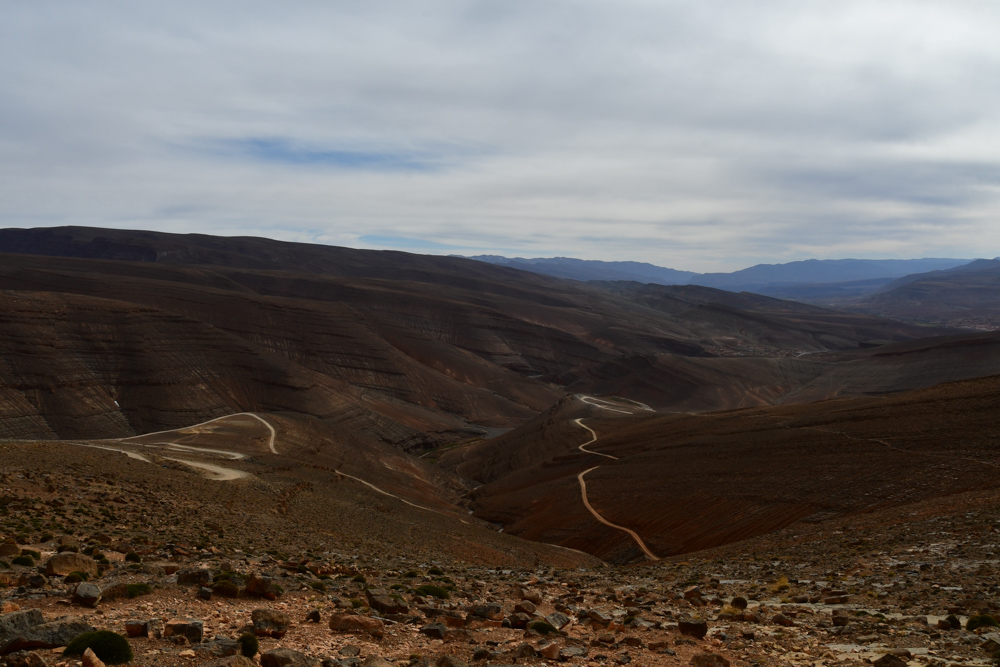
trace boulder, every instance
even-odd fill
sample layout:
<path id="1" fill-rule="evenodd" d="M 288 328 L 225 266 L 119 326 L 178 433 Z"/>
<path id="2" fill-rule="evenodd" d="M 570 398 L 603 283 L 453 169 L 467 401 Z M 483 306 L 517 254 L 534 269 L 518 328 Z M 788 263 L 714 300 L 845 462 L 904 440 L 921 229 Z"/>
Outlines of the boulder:
<path id="1" fill-rule="evenodd" d="M 182 585 L 208 587 L 212 582 L 212 571 L 206 568 L 187 568 L 177 571 L 177 581 L 178 585 Z"/>
<path id="2" fill-rule="evenodd" d="M 280 639 L 286 634 L 291 622 L 290 616 L 282 612 L 265 608 L 253 610 L 251 616 L 254 628 L 254 633 L 259 636 L 265 636 Z"/>
<path id="3" fill-rule="evenodd" d="M 163 633 L 163 637 L 181 636 L 185 637 L 193 644 L 202 642 L 204 629 L 203 621 L 191 619 L 178 619 L 174 618 L 166 622 Z"/>
<path id="4" fill-rule="evenodd" d="M 92 632 L 97 629 L 85 621 L 71 617 L 66 617 L 49 622 L 37 624 L 23 629 L 11 635 L 3 634 L 0 638 L 0 655 L 4 655 L 21 650 L 45 648 L 54 648 L 65 646 L 78 635 L 87 632 Z"/>
<path id="5" fill-rule="evenodd" d="M 294 650 L 285 648 L 275 648 L 267 651 L 261 654 L 261 667 L 313 667 L 319 663 L 319 661 L 309 657 L 304 654 Z"/>
<path id="6" fill-rule="evenodd" d="M 708 624 L 704 619 L 687 618 L 679 620 L 678 624 L 678 628 L 681 633 L 687 636 L 691 636 L 700 639 L 704 638 L 708 631 Z"/>
<path id="7" fill-rule="evenodd" d="M 892 654 L 885 654 L 873 662 L 874 667 L 906 667 L 907 661 L 900 657 Z"/>
<path id="8" fill-rule="evenodd" d="M 566 615 L 560 612 L 553 612 L 553 613 L 545 617 L 547 622 L 558 630 L 561 630 L 569 624 L 571 619 Z"/>
<path id="9" fill-rule="evenodd" d="M 77 585 L 72 597 L 72 603 L 78 605 L 93 608 L 97 606 L 101 599 L 101 591 L 99 587 L 92 583 L 83 582 Z"/>
<path id="10" fill-rule="evenodd" d="M 90 576 L 97 576 L 99 571 L 98 563 L 93 559 L 85 555 L 71 552 L 66 552 L 53 555 L 45 564 L 45 573 L 49 576 L 65 576 L 75 571 L 83 572 Z"/>
<path id="11" fill-rule="evenodd" d="M 271 577 L 264 575 L 253 575 L 246 581 L 245 592 L 249 595 L 261 597 L 271 600 L 277 599 L 279 589 Z"/>
<path id="12" fill-rule="evenodd" d="M 364 616 L 345 614 L 335 614 L 330 619 L 329 626 L 331 630 L 337 632 L 360 633 L 368 634 L 376 638 L 381 639 L 384 635 L 384 624 L 380 620 Z"/>
<path id="13" fill-rule="evenodd" d="M 437 639 L 444 639 L 447 633 L 447 629 L 446 626 L 438 622 L 432 622 L 420 628 L 419 632 L 432 638 Z"/>
<path id="14" fill-rule="evenodd" d="M 224 657 L 236 655 L 240 653 L 240 646 L 237 641 L 227 637 L 217 636 L 212 640 L 193 645 L 191 648 L 197 653 L 208 656 L 217 657 Z"/>
<path id="15" fill-rule="evenodd" d="M 368 589 L 365 593 L 369 606 L 377 611 L 381 614 L 406 614 L 409 610 L 408 605 L 401 599 L 394 597 L 384 590 L 378 589 Z"/>

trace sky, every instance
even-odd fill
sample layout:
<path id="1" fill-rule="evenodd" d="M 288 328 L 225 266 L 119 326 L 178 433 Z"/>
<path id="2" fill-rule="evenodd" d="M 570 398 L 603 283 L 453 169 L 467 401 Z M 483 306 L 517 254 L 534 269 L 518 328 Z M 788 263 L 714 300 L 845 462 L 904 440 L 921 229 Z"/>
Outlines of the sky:
<path id="1" fill-rule="evenodd" d="M 234 235 L 428 253 L 643 261 L 692 271 L 722 271 L 809 258 L 995 257 L 1000 247 L 1000 3 L 955 0 L 861 1 L 573 0 L 232 2 L 0 1 L 0 227 L 75 225 Z"/>

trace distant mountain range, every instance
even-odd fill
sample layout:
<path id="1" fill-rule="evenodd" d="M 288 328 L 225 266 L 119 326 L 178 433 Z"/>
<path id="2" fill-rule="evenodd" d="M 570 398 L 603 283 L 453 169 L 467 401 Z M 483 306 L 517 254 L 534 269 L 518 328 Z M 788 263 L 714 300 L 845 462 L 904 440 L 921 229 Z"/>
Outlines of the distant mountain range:
<path id="1" fill-rule="evenodd" d="M 899 260 L 877 260 L 855 259 L 821 260 L 814 259 L 780 264 L 762 264 L 729 273 L 697 273 L 636 262 L 610 262 L 559 257 L 553 258 L 510 258 L 493 255 L 481 255 L 468 258 L 557 277 L 586 281 L 611 281 L 622 280 L 665 285 L 698 285 L 733 291 L 748 291 L 791 299 L 802 294 L 788 294 L 790 287 L 801 288 L 809 285 L 813 292 L 822 292 L 821 296 L 831 296 L 829 286 L 838 285 L 832 295 L 857 296 L 873 292 L 896 279 L 910 275 L 950 269 L 969 263 L 970 259 L 934 258 Z M 814 288 L 818 285 L 828 286 L 820 290 Z"/>

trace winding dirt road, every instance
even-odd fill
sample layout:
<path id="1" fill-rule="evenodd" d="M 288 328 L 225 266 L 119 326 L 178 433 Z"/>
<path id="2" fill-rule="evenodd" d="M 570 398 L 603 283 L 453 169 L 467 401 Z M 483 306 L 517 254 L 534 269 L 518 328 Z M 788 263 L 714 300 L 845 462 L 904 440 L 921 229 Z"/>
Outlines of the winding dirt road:
<path id="1" fill-rule="evenodd" d="M 597 512 L 589 502 L 585 477 L 589 473 L 599 468 L 601 466 L 594 466 L 580 473 L 577 477 L 580 488 L 582 501 L 587 510 L 593 515 L 596 520 L 605 525 L 627 533 L 650 559 L 655 561 L 660 560 L 646 545 L 640 536 L 634 531 L 626 527 L 615 524 L 607 520 Z M 615 460 L 620 460 L 615 456 L 585 449 L 585 447 L 594 443 L 599 439 L 596 432 L 582 422 L 582 418 L 577 418 L 573 422 L 588 431 L 592 438 L 578 447 L 581 452 L 604 457 Z M 580 400 L 590 405 L 611 411 L 627 414 L 634 414 L 627 411 L 609 407 L 586 400 L 589 399 L 605 402 L 588 396 L 583 396 Z M 648 406 L 643 406 L 644 409 L 652 411 Z"/>
<path id="2" fill-rule="evenodd" d="M 594 430 L 582 423 L 582 418 L 576 418 L 574 423 L 590 432 L 591 436 L 590 440 L 578 446 L 578 449 L 583 452 L 609 458 L 614 460 L 618 460 L 618 457 L 612 455 L 585 449 L 585 447 L 597 441 L 598 437 Z"/>
<path id="3" fill-rule="evenodd" d="M 628 528 L 610 522 L 605 519 L 593 508 L 588 499 L 587 495 L 586 482 L 584 478 L 586 474 L 600 467 L 601 466 L 595 466 L 580 473 L 577 478 L 580 485 L 581 492 L 581 496 L 583 503 L 590 513 L 601 523 L 608 526 L 625 532 L 632 537 L 632 538 L 647 556 L 652 560 L 660 560 L 660 558 L 651 552 L 639 535 L 634 531 Z"/>

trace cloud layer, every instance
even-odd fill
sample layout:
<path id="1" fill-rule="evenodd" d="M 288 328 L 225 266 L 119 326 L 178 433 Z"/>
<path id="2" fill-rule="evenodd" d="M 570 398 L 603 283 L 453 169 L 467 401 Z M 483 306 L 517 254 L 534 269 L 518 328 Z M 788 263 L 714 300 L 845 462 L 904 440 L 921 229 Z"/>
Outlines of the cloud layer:
<path id="1" fill-rule="evenodd" d="M 519 1 L 219 2 L 125 3 L 5 3 L 0 28 L 0 224 L 6 226 L 89 225 L 255 235 L 365 247 L 646 261 L 682 269 L 709 271 L 813 257 L 994 256 L 1000 254 L 1000 47 L 1000 9 L 988 2 L 811 2 Z"/>

